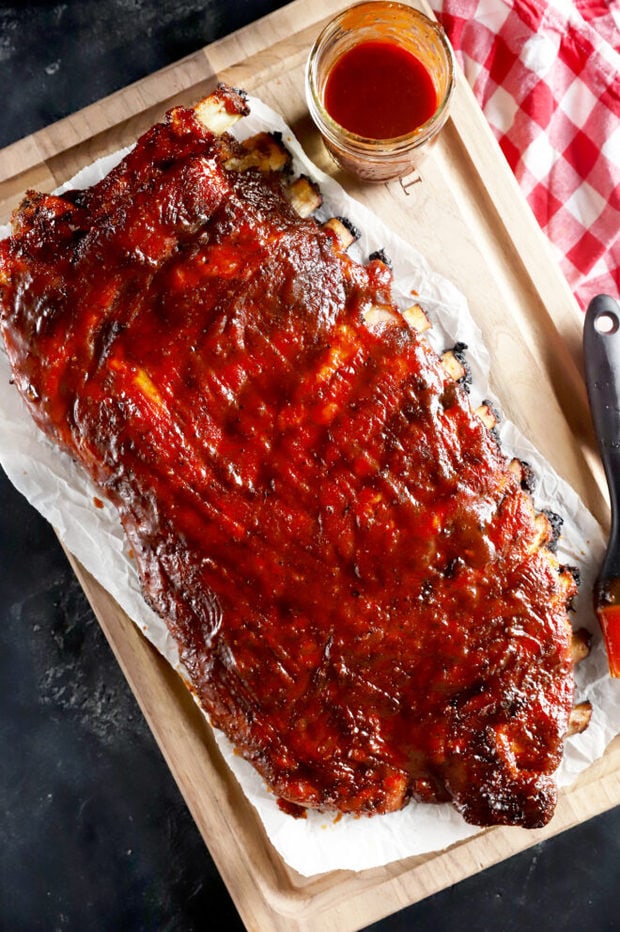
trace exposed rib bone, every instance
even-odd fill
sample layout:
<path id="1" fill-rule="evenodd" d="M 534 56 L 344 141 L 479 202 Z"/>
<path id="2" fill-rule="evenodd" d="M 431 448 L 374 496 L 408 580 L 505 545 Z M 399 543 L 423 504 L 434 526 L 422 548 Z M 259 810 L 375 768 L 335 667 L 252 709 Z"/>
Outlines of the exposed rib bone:
<path id="1" fill-rule="evenodd" d="M 289 169 L 292 159 L 290 154 L 284 145 L 279 134 L 260 132 L 240 143 L 244 154 L 232 156 L 224 162 L 224 167 L 233 171 L 244 171 L 254 167 L 265 174 L 270 171 L 281 172 Z"/>
<path id="2" fill-rule="evenodd" d="M 359 237 L 359 232 L 349 223 L 344 218 L 336 217 L 332 217 L 322 225 L 324 229 L 331 230 L 335 236 L 341 248 L 344 250 L 348 249 Z"/>
<path id="3" fill-rule="evenodd" d="M 291 183 L 285 191 L 287 198 L 298 215 L 303 218 L 310 216 L 313 212 L 319 208 L 322 202 L 322 197 L 318 185 L 306 176 L 301 175 Z"/>
<path id="4" fill-rule="evenodd" d="M 587 629 L 583 628 L 573 632 L 571 644 L 571 655 L 574 663 L 577 664 L 587 657 L 590 653 L 591 649 L 592 635 Z"/>
<path id="5" fill-rule="evenodd" d="M 431 329 L 431 324 L 426 314 L 419 304 L 414 304 L 402 312 L 402 315 L 409 325 L 413 329 L 420 333 L 424 332 Z"/>
<path id="6" fill-rule="evenodd" d="M 194 111 L 197 119 L 207 128 L 216 135 L 220 135 L 227 131 L 242 117 L 248 115 L 250 111 L 245 93 L 219 84 L 216 89 L 207 97 L 194 106 Z"/>
<path id="7" fill-rule="evenodd" d="M 490 402 L 483 402 L 475 411 L 476 414 L 485 426 L 490 430 L 494 429 L 497 426 L 498 420 L 496 413 Z"/>
<path id="8" fill-rule="evenodd" d="M 448 376 L 456 382 L 462 382 L 467 376 L 467 371 L 465 366 L 452 348 L 444 352 L 441 356 L 441 361 L 444 369 Z"/>
<path id="9" fill-rule="evenodd" d="M 592 707 L 590 701 L 586 701 L 576 704 L 570 714 L 569 724 L 566 737 L 582 733 L 588 726 L 591 720 L 592 714 Z"/>

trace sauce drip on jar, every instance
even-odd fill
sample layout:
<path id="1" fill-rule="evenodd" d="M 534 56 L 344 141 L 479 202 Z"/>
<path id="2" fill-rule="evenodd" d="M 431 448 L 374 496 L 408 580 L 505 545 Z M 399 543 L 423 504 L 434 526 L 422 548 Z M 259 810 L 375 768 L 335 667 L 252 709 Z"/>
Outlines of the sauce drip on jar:
<path id="1" fill-rule="evenodd" d="M 438 104 L 437 95 L 433 80 L 425 66 L 407 49 L 392 42 L 374 41 L 359 42 L 338 58 L 328 75 L 324 92 L 324 106 L 333 119 L 350 132 L 371 139 L 389 139 L 410 133 L 433 116 Z"/>

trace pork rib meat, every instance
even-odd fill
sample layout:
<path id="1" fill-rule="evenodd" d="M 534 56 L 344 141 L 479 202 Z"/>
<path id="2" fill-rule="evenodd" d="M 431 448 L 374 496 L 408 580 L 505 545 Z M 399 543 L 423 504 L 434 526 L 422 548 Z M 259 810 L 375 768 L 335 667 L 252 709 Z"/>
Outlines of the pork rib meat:
<path id="1" fill-rule="evenodd" d="M 198 109 L 178 107 L 142 136 L 128 156 L 99 184 L 57 196 L 30 192 L 14 214 L 12 235 L 0 245 L 0 322 L 16 385 L 40 429 L 85 468 L 118 511 L 136 561 L 146 599 L 165 620 L 178 645 L 192 688 L 205 710 L 287 806 L 372 814 L 399 809 L 409 800 L 452 801 L 468 822 L 538 826 L 551 818 L 556 798 L 555 776 L 573 704 L 573 667 L 567 605 L 576 587 L 549 547 L 551 534 L 495 439 L 423 336 L 410 327 L 392 300 L 392 272 L 380 256 L 362 265 L 350 258 L 331 229 L 294 211 L 287 172 L 265 168 L 228 134 L 209 130 Z M 229 112 L 243 112 L 243 97 L 220 88 Z"/>

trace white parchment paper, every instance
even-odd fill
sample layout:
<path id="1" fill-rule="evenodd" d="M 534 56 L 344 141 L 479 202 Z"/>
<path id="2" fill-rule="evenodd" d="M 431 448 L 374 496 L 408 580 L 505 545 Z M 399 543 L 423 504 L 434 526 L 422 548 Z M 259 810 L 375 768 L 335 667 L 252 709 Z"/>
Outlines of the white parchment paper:
<path id="1" fill-rule="evenodd" d="M 3 349 L 0 353 L 0 463 L 16 487 L 52 523 L 64 544 L 110 593 L 174 667 L 180 671 L 178 653 L 163 621 L 146 606 L 116 511 L 107 501 L 101 509 L 93 505 L 98 491 L 67 456 L 59 452 L 39 433 L 11 382 L 8 362 Z M 271 841 L 286 862 L 305 876 L 338 869 L 361 870 L 418 854 L 442 849 L 479 831 L 465 823 L 450 805 L 409 804 L 403 811 L 383 816 L 338 818 L 313 812 L 302 820 L 283 814 L 253 768 L 239 757 L 224 736 L 217 733 L 218 745 L 251 803 L 256 807 Z M 605 547 L 602 531 L 570 487 L 561 480 L 510 422 L 502 421 L 500 431 L 504 450 L 531 463 L 537 478 L 535 501 L 538 508 L 551 508 L 565 519 L 558 552 L 561 560 L 579 567 L 582 575 L 581 593 L 576 602 L 575 627 L 587 626 L 594 634 L 593 654 L 578 667 L 578 700 L 589 698 L 595 707 L 592 723 L 585 733 L 568 740 L 559 775 L 560 785 L 569 785 L 581 771 L 602 754 L 610 740 L 620 731 L 620 685 L 609 678 L 603 643 L 589 603 L 592 586 Z M 487 387 L 488 355 L 463 295 L 449 281 L 435 273 L 420 254 L 393 233 L 362 205 L 349 198 L 339 185 L 309 162 L 283 120 L 258 100 L 250 99 L 252 114 L 238 124 L 237 134 L 242 138 L 264 129 L 280 131 L 295 160 L 295 171 L 307 173 L 319 182 L 324 198 L 323 216 L 347 216 L 363 234 L 353 249 L 362 260 L 377 249 L 384 249 L 393 263 L 397 300 L 404 308 L 411 304 L 413 291 L 433 322 L 429 338 L 439 351 L 458 341 L 466 342 L 473 379 L 472 402 L 491 396 Z M 88 166 L 62 188 L 87 186 L 102 178 L 125 153 L 121 152 Z M 0 239 L 9 234 L 9 227 L 0 228 Z"/>

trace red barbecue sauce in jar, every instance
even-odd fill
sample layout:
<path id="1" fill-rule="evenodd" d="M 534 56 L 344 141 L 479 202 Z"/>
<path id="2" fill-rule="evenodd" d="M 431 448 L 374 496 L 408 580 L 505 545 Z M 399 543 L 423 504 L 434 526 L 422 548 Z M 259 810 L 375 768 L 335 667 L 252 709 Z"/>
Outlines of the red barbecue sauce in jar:
<path id="1" fill-rule="evenodd" d="M 426 67 L 407 49 L 391 42 L 379 41 L 367 41 L 355 45 L 338 58 L 328 75 L 324 93 L 324 105 L 331 117 L 348 131 L 370 139 L 388 139 L 408 134 L 431 118 L 437 109 L 437 94 L 434 83 Z"/>
<path id="2" fill-rule="evenodd" d="M 306 68 L 306 98 L 310 115 L 320 133 L 326 149 L 339 167 L 369 182 L 382 182 L 404 177 L 418 168 L 448 118 L 450 100 L 454 86 L 454 64 L 451 48 L 439 24 L 413 7 L 394 1 L 373 0 L 356 4 L 335 16 L 317 37 L 310 51 Z"/>

